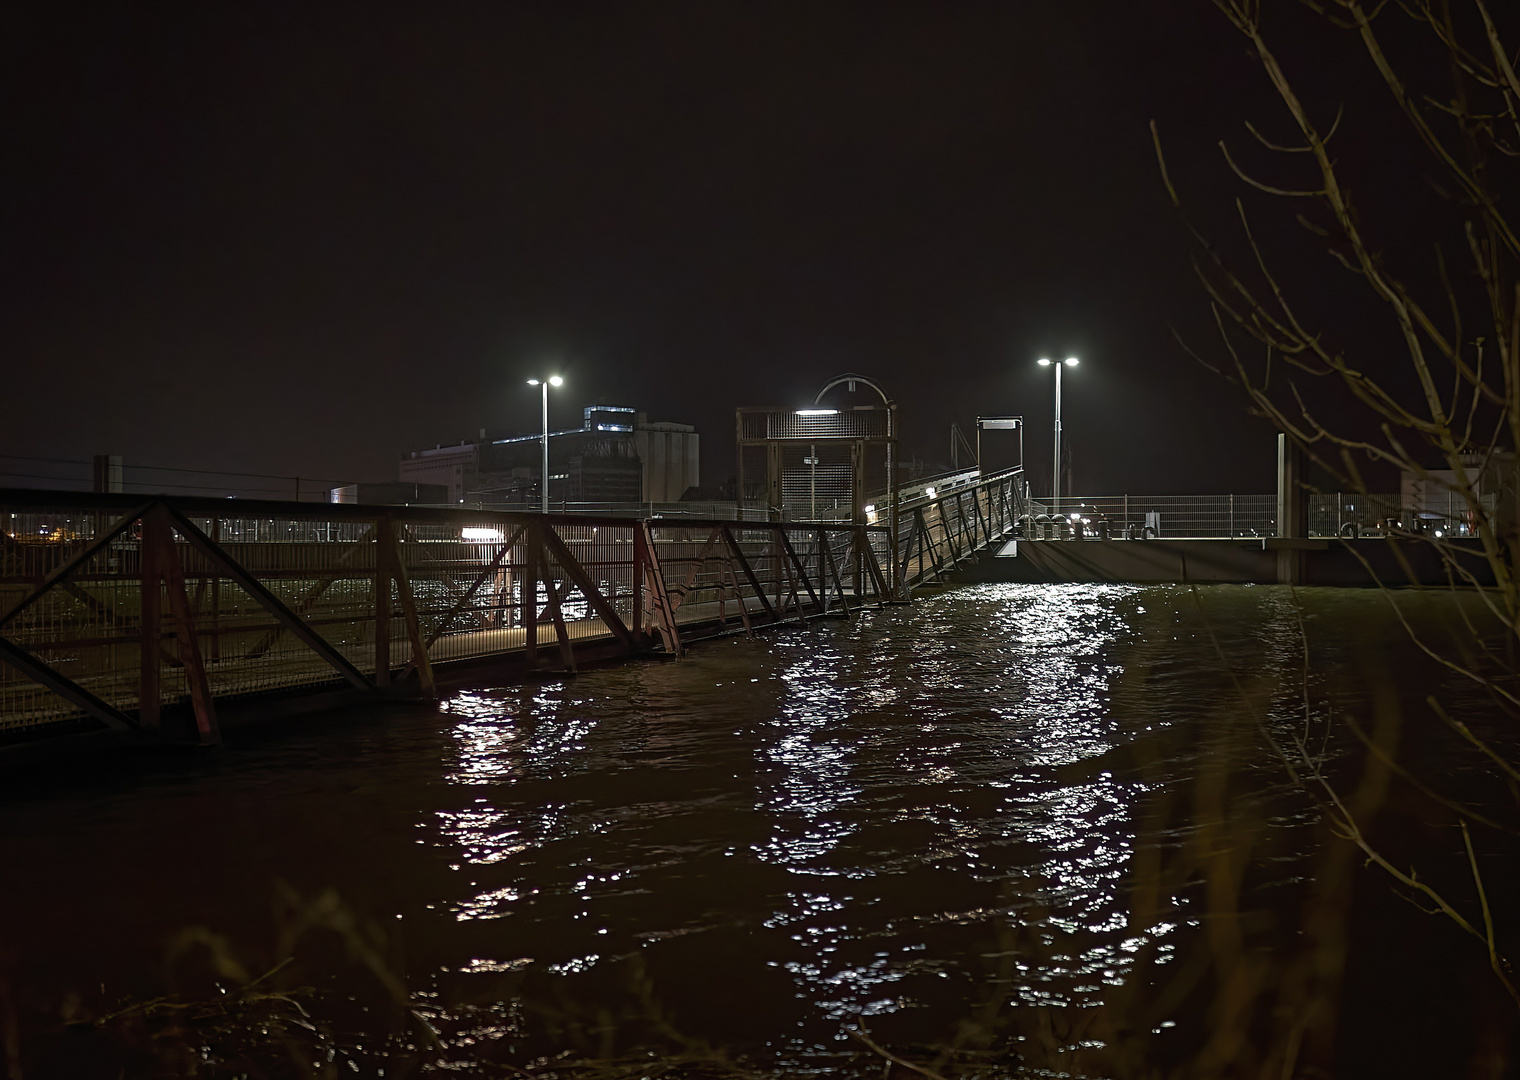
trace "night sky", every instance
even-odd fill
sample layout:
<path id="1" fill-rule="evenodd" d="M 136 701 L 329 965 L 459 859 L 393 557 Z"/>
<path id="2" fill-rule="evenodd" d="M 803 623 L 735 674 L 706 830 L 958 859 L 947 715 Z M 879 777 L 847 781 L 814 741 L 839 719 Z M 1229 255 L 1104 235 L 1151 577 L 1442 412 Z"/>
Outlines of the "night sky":
<path id="1" fill-rule="evenodd" d="M 1065 379 L 1065 417 L 1077 489 L 1086 493 L 1270 491 L 1274 437 L 1232 388 L 1182 352 L 1172 326 L 1210 346 L 1208 308 L 1189 268 L 1185 235 L 1159 181 L 1148 123 L 1158 121 L 1179 183 L 1226 211 L 1236 189 L 1214 144 L 1245 136 L 1241 120 L 1281 121 L 1243 42 L 1205 1 L 999 3 L 995 4 L 239 5 L 80 7 L 50 4 L 7 16 L 4 380 L 0 453 L 69 458 L 114 451 L 135 463 L 358 480 L 394 479 L 396 459 L 410 448 L 536 429 L 539 399 L 524 379 L 551 370 L 567 379 L 551 403 L 555 426 L 575 425 L 585 403 L 623 403 L 702 431 L 706 484 L 732 475 L 735 406 L 806 404 L 829 377 L 851 369 L 878 378 L 901 404 L 906 455 L 948 462 L 949 425 L 983 414 L 1026 414 L 1036 492 L 1047 486 L 1052 380 L 1038 356 L 1077 354 L 1083 365 Z"/>

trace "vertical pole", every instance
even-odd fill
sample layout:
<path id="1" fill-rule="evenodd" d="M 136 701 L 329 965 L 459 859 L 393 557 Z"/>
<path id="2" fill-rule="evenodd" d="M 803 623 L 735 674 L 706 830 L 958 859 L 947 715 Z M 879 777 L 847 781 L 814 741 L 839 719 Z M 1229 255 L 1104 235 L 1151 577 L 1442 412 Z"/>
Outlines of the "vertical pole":
<path id="1" fill-rule="evenodd" d="M 538 622 L 539 615 L 538 598 L 542 544 L 542 521 L 530 525 L 527 532 L 525 553 L 526 573 L 523 585 L 525 621 L 525 658 L 529 668 L 537 668 Z"/>
<path id="2" fill-rule="evenodd" d="M 210 659 L 215 662 L 220 660 L 220 626 L 221 592 L 220 577 L 213 572 L 209 583 L 211 632 L 210 637 Z M 211 538 L 214 543 L 221 544 L 221 519 L 215 516 L 211 522 Z"/>
<path id="3" fill-rule="evenodd" d="M 851 521 L 852 525 L 864 525 L 866 521 L 863 498 L 866 487 L 866 444 L 862 441 L 857 441 L 852 444 L 852 462 L 854 469 L 854 476 Z M 858 598 L 860 594 L 862 565 L 857 551 L 850 564 L 851 586 Z"/>
<path id="4" fill-rule="evenodd" d="M 388 517 L 380 517 L 374 528 L 375 569 L 373 578 L 374 586 L 375 649 L 374 661 L 376 687 L 387 687 L 390 683 L 390 627 L 392 611 L 392 579 L 390 563 L 392 551 L 385 538 L 392 535 L 392 523 Z"/>
<path id="5" fill-rule="evenodd" d="M 892 576 L 888 586 L 894 600 L 906 599 L 897 553 L 900 523 L 900 494 L 896 473 L 896 403 L 888 403 L 888 438 L 886 450 L 887 482 L 889 494 L 889 516 L 888 573 Z"/>
<path id="6" fill-rule="evenodd" d="M 422 637 L 408 569 L 405 562 L 405 554 L 400 547 L 399 538 L 394 530 L 387 530 L 385 537 L 391 553 L 389 560 L 398 599 L 401 607 L 405 628 L 412 650 L 412 662 L 419 675 L 420 684 L 425 697 L 436 698 L 436 686 L 430 662 L 427 644 Z"/>
<path id="7" fill-rule="evenodd" d="M 547 377 L 542 382 L 542 438 L 541 507 L 541 512 L 545 514 L 549 513 L 549 443 L 548 398 L 549 385 Z"/>
<path id="8" fill-rule="evenodd" d="M 736 487 L 734 492 L 736 513 L 737 520 L 743 520 L 746 505 L 744 461 L 743 426 L 743 412 L 736 411 L 735 417 L 736 453 Z M 642 580 L 635 575 L 635 582 Z"/>
<path id="9" fill-rule="evenodd" d="M 816 467 L 818 462 L 815 445 L 810 444 L 809 449 L 810 479 L 810 518 L 816 521 Z"/>
<path id="10" fill-rule="evenodd" d="M 1055 361 L 1054 432 L 1052 505 L 1050 511 L 1052 515 L 1058 513 L 1058 501 L 1060 486 L 1061 420 L 1061 361 Z"/>
<path id="11" fill-rule="evenodd" d="M 782 473 L 783 467 L 780 443 L 771 442 L 766 445 L 767 459 L 767 476 L 766 495 L 768 510 L 768 520 L 775 521 L 784 520 L 784 493 L 782 489 Z"/>
<path id="12" fill-rule="evenodd" d="M 145 520 L 145 542 L 155 548 L 158 573 L 162 574 L 170 609 L 174 619 L 178 655 L 185 674 L 196 725 L 196 737 L 200 745 L 211 745 L 221 742 L 213 697 L 200 649 L 193 611 L 186 588 L 183 567 L 166 514 L 161 506 L 148 513 L 153 526 L 150 534 Z"/>
<path id="13" fill-rule="evenodd" d="M 648 586 L 646 574 L 647 558 L 643 536 L 642 523 L 634 525 L 633 534 L 631 579 L 632 583 L 631 599 L 632 603 L 630 624 L 634 637 L 640 648 L 647 648 L 645 633 L 647 610 L 645 594 Z"/>
<path id="14" fill-rule="evenodd" d="M 160 562 L 159 547 L 154 541 L 153 532 L 156 523 L 152 510 L 148 510 L 140 521 L 138 547 L 141 576 L 140 603 L 140 655 L 139 722 L 146 729 L 157 729 L 160 723 L 162 623 L 162 581 L 163 569 Z"/>
<path id="15" fill-rule="evenodd" d="M 1302 449 L 1290 440 L 1285 433 L 1278 433 L 1278 447 L 1277 536 L 1283 539 L 1301 538 L 1307 535 L 1306 524 L 1307 495 L 1302 483 L 1305 456 Z M 1302 578 L 1302 553 L 1284 545 L 1278 552 L 1278 583 L 1283 584 L 1298 584 Z"/>

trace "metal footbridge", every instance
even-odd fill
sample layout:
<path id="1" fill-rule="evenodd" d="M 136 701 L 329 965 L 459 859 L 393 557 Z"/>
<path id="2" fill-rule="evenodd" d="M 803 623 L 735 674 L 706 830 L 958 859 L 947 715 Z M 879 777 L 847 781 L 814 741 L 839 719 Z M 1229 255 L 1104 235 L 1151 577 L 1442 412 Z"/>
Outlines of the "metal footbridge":
<path id="1" fill-rule="evenodd" d="M 906 599 L 1009 537 L 1020 514 L 1020 472 L 984 477 L 967 472 L 909 486 L 898 493 L 895 530 L 873 512 L 862 522 L 646 518 L 19 490 L 0 490 L 0 746 L 56 735 L 115 735 L 216 742 L 223 717 L 298 696 L 434 696 L 441 687 L 648 655 L 678 657 L 694 639 L 832 616 Z"/>

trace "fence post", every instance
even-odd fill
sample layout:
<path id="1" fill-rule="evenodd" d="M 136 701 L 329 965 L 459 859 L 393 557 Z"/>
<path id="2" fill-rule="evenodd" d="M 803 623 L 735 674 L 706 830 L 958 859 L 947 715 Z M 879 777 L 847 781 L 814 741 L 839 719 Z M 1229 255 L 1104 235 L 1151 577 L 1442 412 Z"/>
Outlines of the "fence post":
<path id="1" fill-rule="evenodd" d="M 530 524 L 526 533 L 525 556 L 525 575 L 523 585 L 523 592 L 525 619 L 524 654 L 526 663 L 530 670 L 538 668 L 538 622 L 540 611 L 538 603 L 538 592 L 541 575 L 542 541 L 542 516 Z"/>
<path id="2" fill-rule="evenodd" d="M 374 526 L 374 541 L 375 563 L 373 579 L 375 631 L 375 685 L 380 688 L 390 684 L 390 623 L 393 612 L 392 601 L 392 577 L 390 567 L 391 549 L 383 538 L 392 534 L 393 525 L 389 516 L 382 515 Z"/>
<path id="3" fill-rule="evenodd" d="M 144 729 L 157 729 L 160 725 L 162 622 L 162 567 L 160 563 L 160 546 L 153 542 L 156 519 L 152 513 L 156 506 L 142 516 L 138 546 L 141 581 L 139 606 L 140 624 L 139 722 Z"/>

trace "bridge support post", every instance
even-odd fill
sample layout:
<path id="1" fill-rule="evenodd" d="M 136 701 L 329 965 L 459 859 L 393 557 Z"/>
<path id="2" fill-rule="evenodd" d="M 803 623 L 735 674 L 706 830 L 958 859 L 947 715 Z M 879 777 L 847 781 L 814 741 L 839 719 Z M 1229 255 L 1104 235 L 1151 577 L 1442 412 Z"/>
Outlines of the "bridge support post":
<path id="1" fill-rule="evenodd" d="M 1277 536 L 1286 539 L 1302 539 L 1307 537 L 1307 490 L 1305 486 L 1306 456 L 1302 447 L 1292 441 L 1286 433 L 1279 433 L 1277 449 Z M 1293 547 L 1282 547 L 1276 553 L 1278 584 L 1298 584 L 1303 580 L 1303 552 Z"/>
<path id="2" fill-rule="evenodd" d="M 374 684 L 380 688 L 388 687 L 391 680 L 390 659 L 390 625 L 393 612 L 391 576 L 386 565 L 385 546 L 380 535 L 391 527 L 389 519 L 383 518 L 373 527 L 375 559 L 373 578 L 374 612 Z"/>
<path id="3" fill-rule="evenodd" d="M 646 635 L 646 627 L 653 624 L 666 650 L 677 658 L 682 658 L 683 650 L 674 617 L 674 609 L 654 547 L 651 527 L 646 520 L 638 524 L 634 532 L 635 550 L 634 587 L 637 594 L 635 626 L 641 637 Z"/>
<path id="4" fill-rule="evenodd" d="M 387 517 L 381 519 L 376 528 L 377 550 L 377 566 L 386 579 L 385 594 L 389 595 L 389 582 L 393 581 L 412 651 L 412 659 L 402 676 L 415 667 L 424 695 L 436 699 L 436 688 L 429 657 L 429 644 L 422 639 L 410 578 L 399 543 L 395 522 Z"/>
<path id="5" fill-rule="evenodd" d="M 140 548 L 142 559 L 142 638 L 140 716 L 144 727 L 159 728 L 163 650 L 162 637 L 162 602 L 166 595 L 174 625 L 177 658 L 184 671 L 196 727 L 196 741 L 205 746 L 221 741 L 211 689 L 200 649 L 196 625 L 185 583 L 184 567 L 174 539 L 169 511 L 159 504 L 143 514 Z"/>

